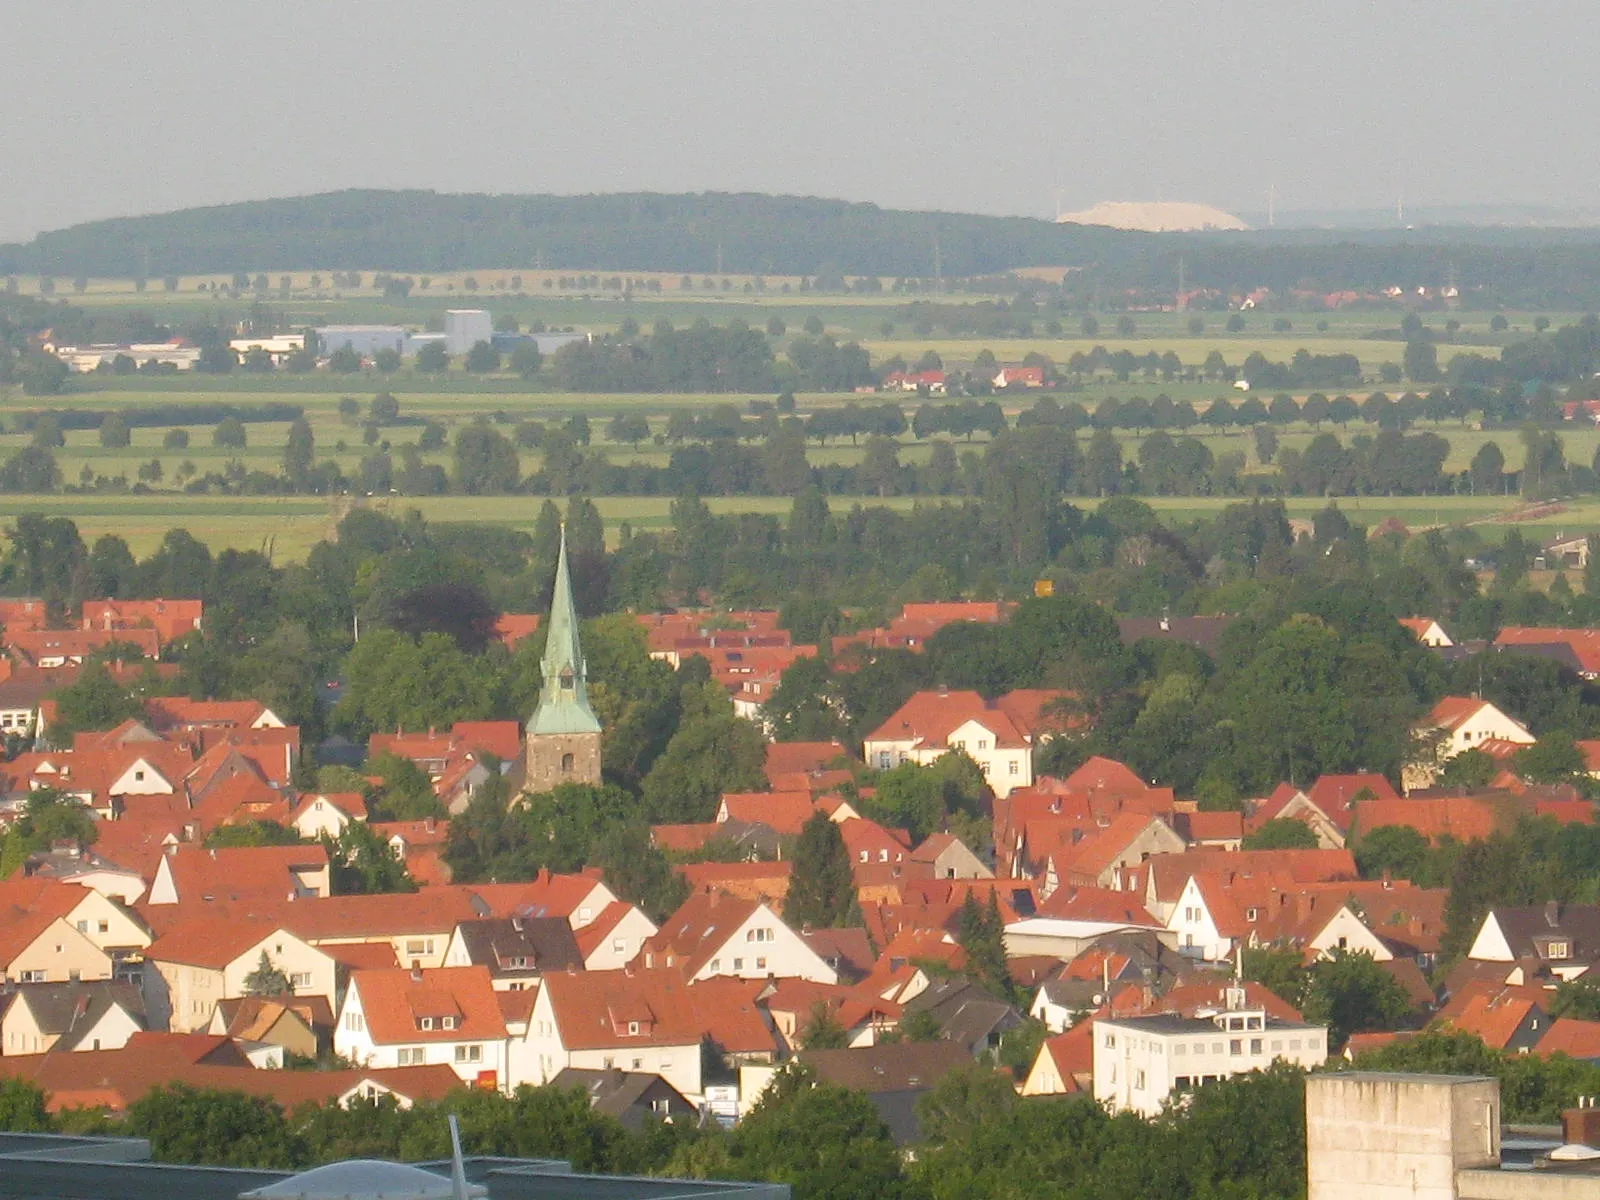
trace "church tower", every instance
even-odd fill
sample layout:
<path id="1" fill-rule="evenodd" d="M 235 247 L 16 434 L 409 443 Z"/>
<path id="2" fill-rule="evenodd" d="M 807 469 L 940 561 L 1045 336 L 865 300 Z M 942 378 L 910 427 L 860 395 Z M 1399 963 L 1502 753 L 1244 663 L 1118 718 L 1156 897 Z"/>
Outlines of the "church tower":
<path id="1" fill-rule="evenodd" d="M 524 792 L 545 793 L 562 783 L 600 784 L 601 780 L 601 727 L 588 702 L 586 673 L 568 566 L 565 531 L 563 526 L 545 648 L 541 662 L 542 684 L 538 702 L 526 725 L 524 745 Z"/>

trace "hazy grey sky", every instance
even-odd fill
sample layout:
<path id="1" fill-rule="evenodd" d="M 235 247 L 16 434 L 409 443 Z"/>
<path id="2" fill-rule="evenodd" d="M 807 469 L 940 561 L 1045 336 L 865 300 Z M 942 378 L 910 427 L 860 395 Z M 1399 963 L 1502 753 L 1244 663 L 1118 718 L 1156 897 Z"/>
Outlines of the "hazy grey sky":
<path id="1" fill-rule="evenodd" d="M 1102 199 L 1184 199 L 1258 210 L 1273 179 L 1282 209 L 1390 205 L 1402 187 L 1409 204 L 1512 202 L 1590 205 L 1600 198 L 1600 159 L 1592 145 L 1600 107 L 1600 22 L 1589 0 L 1335 0 L 1325 3 L 1189 0 L 1117 3 L 1058 0 L 680 0 L 679 4 L 612 0 L 277 0 L 8 1 L 0 41 L 0 241 L 92 218 L 357 186 L 512 192 L 757 190 L 835 196 L 895 206 L 1048 216 Z"/>

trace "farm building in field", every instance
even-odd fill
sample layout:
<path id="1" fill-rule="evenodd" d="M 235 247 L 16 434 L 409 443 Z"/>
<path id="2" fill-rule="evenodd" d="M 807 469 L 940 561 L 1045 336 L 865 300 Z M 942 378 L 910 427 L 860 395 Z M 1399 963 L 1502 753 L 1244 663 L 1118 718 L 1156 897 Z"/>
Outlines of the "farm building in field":
<path id="1" fill-rule="evenodd" d="M 390 349 L 402 354 L 407 348 L 407 333 L 402 327 L 385 325 L 328 325 L 315 330 L 323 356 L 329 355 L 342 348 L 352 349 L 363 358 L 373 357 L 379 350 Z"/>

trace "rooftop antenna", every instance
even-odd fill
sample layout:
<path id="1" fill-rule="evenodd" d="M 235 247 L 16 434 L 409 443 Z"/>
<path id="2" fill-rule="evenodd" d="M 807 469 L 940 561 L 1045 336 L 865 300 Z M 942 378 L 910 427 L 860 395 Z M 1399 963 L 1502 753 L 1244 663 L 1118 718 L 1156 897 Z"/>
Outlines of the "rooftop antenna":
<path id="1" fill-rule="evenodd" d="M 465 1175 L 457 1115 L 453 1113 L 448 1116 L 452 1150 L 451 1179 L 453 1200 L 468 1200 L 469 1193 Z"/>

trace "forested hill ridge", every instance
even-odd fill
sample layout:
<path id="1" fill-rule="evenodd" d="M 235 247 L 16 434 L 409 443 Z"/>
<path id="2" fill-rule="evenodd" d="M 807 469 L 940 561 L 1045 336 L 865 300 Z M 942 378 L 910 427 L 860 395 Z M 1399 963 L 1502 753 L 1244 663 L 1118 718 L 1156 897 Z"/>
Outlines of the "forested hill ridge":
<path id="1" fill-rule="evenodd" d="M 310 196 L 247 202 L 87 223 L 0 248 L 0 273 L 135 278 L 242 271 L 355 269 L 422 272 L 496 268 L 553 269 L 960 279 L 1041 265 L 1078 267 L 1077 280 L 1103 298 L 1107 289 L 1174 289 L 1180 273 L 1195 288 L 1333 291 L 1457 284 L 1496 304 L 1583 309 L 1600 304 L 1600 230 L 1455 229 L 1262 231 L 1226 234 L 1146 234 L 1027 218 L 884 209 L 872 204 L 805 197 L 750 194 L 472 195 L 420 191 L 351 190 Z"/>
<path id="2" fill-rule="evenodd" d="M 688 195 L 622 194 L 580 196 L 445 194 L 429 191 L 351 190 L 310 196 L 249 202 L 89 223 L 41 235 L 29 244 L 0 246 L 0 272 L 127 277 L 266 269 L 361 269 L 435 271 L 493 267 L 705 272 L 720 269 L 741 274 L 811 275 L 828 266 L 847 274 L 930 277 L 938 271 L 950 277 L 979 275 L 1025 265 L 1093 262 L 1125 243 L 1143 246 L 1146 236 L 1025 218 L 886 210 L 874 205 L 805 197 L 712 193 Z"/>

